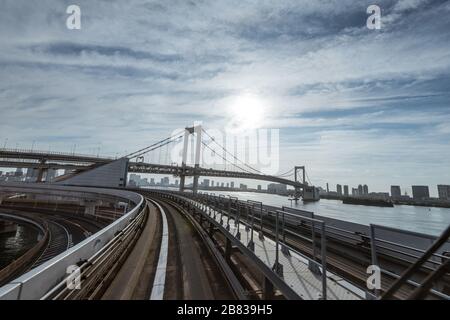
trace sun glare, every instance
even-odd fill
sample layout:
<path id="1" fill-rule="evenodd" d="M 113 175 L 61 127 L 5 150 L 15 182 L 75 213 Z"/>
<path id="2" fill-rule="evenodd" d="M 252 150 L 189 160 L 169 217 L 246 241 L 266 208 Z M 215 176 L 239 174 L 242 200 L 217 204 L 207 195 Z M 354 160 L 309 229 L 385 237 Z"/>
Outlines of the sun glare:
<path id="1" fill-rule="evenodd" d="M 236 131 L 242 131 L 254 129 L 258 128 L 262 126 L 264 121 L 266 109 L 267 107 L 264 102 L 259 96 L 252 94 L 245 94 L 235 98 L 230 107 L 231 119 L 231 127 Z"/>

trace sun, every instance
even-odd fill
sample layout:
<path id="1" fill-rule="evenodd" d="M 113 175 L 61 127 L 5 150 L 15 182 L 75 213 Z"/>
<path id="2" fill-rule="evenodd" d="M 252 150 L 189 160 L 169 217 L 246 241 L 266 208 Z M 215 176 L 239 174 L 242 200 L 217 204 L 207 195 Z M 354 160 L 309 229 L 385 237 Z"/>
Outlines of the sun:
<path id="1" fill-rule="evenodd" d="M 260 97 L 254 94 L 247 93 L 237 97 L 231 102 L 229 110 L 230 114 L 230 124 L 231 128 L 235 131 L 242 131 L 260 128 L 263 125 L 267 108 L 265 101 Z"/>

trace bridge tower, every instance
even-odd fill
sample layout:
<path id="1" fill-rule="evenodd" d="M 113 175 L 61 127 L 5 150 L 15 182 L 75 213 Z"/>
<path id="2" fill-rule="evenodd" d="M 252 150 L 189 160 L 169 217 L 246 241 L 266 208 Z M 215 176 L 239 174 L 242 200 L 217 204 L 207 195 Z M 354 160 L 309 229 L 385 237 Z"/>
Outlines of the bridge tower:
<path id="1" fill-rule="evenodd" d="M 295 182 L 299 182 L 298 179 L 298 171 L 302 171 L 302 181 L 301 181 L 305 187 L 307 185 L 306 178 L 306 171 L 305 166 L 297 166 L 294 168 L 295 174 L 294 173 L 295 178 Z M 295 200 L 298 201 L 300 197 L 304 192 L 304 186 L 302 191 L 300 191 L 300 188 L 296 187 L 295 190 Z"/>
<path id="2" fill-rule="evenodd" d="M 188 144 L 189 138 L 191 134 L 196 134 L 195 153 L 195 160 L 193 186 L 193 193 L 197 193 L 198 189 L 198 184 L 199 176 L 197 172 L 200 165 L 202 130 L 201 125 L 196 125 L 194 126 L 185 128 L 183 149 L 182 152 L 182 173 L 180 176 L 180 191 L 184 191 L 185 189 L 186 166 L 187 160 Z"/>

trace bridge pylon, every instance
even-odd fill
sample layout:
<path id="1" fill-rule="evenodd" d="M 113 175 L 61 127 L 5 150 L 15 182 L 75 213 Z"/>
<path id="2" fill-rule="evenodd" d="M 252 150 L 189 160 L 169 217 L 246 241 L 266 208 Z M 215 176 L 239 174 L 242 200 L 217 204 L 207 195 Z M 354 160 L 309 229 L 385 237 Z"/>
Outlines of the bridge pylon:
<path id="1" fill-rule="evenodd" d="M 297 166 L 294 168 L 295 174 L 294 173 L 295 181 L 295 182 L 299 182 L 298 180 L 298 176 L 297 172 L 300 171 L 302 171 L 302 181 L 301 181 L 305 186 L 307 185 L 306 178 L 306 171 L 305 166 Z M 300 197 L 304 195 L 304 186 L 301 192 L 299 187 L 296 187 L 295 190 L 295 201 L 298 201 Z"/>
<path id="2" fill-rule="evenodd" d="M 186 168 L 187 158 L 188 144 L 189 138 L 191 134 L 196 134 L 195 153 L 195 163 L 194 170 L 193 189 L 193 193 L 198 193 L 198 186 L 199 176 L 197 172 L 200 166 L 201 146 L 202 133 L 202 129 L 201 125 L 196 125 L 194 126 L 185 128 L 183 149 L 182 152 L 182 172 L 180 176 L 180 188 L 179 186 L 180 191 L 184 191 L 185 189 Z"/>

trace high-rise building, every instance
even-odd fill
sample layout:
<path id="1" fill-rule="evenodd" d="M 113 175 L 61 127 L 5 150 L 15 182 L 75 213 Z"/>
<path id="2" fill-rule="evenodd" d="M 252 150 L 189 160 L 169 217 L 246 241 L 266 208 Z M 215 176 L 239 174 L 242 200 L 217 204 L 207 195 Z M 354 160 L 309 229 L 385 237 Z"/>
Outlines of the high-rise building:
<path id="1" fill-rule="evenodd" d="M 344 196 L 349 196 L 349 186 L 348 185 L 344 185 Z"/>
<path id="2" fill-rule="evenodd" d="M 204 179 L 203 182 L 203 187 L 209 187 L 210 183 L 210 180 L 208 179 Z"/>
<path id="3" fill-rule="evenodd" d="M 427 186 L 412 186 L 413 198 L 416 199 L 426 199 L 430 197 L 429 191 L 429 187 Z"/>
<path id="4" fill-rule="evenodd" d="M 450 185 L 439 185 L 437 186 L 438 190 L 439 199 L 446 200 L 450 200 Z"/>
<path id="5" fill-rule="evenodd" d="M 337 195 L 341 196 L 342 194 L 342 185 L 339 184 L 338 183 L 336 187 Z"/>
<path id="6" fill-rule="evenodd" d="M 362 185 L 358 185 L 358 195 L 360 196 L 364 194 L 363 190 L 363 186 Z"/>
<path id="7" fill-rule="evenodd" d="M 261 191 L 262 190 L 262 186 L 260 185 L 258 185 L 257 188 L 258 191 Z"/>
<path id="8" fill-rule="evenodd" d="M 391 197 L 395 199 L 401 197 L 401 190 L 400 186 L 391 186 Z"/>
<path id="9" fill-rule="evenodd" d="M 356 188 L 352 188 L 352 196 L 357 196 L 358 194 L 358 189 Z"/>
<path id="10" fill-rule="evenodd" d="M 234 182 L 231 182 L 231 188 L 234 188 Z"/>
<path id="11" fill-rule="evenodd" d="M 369 194 L 369 190 L 367 185 L 365 184 L 363 187 L 363 193 L 364 195 L 368 195 Z"/>

